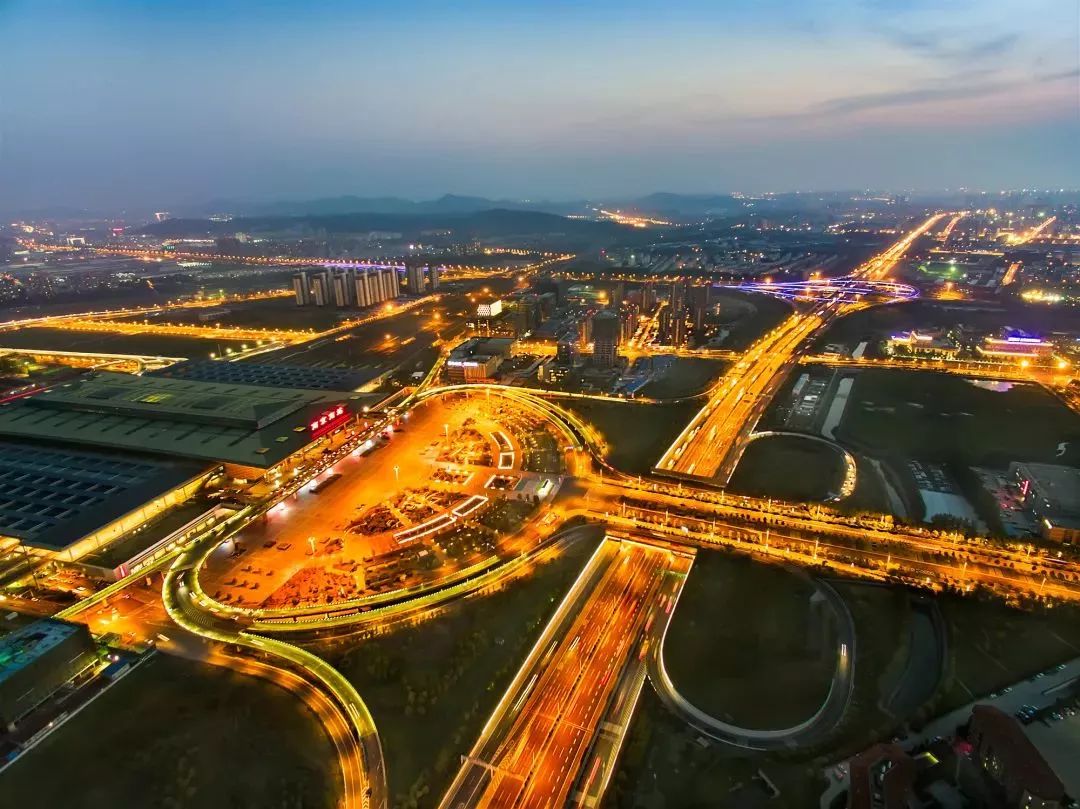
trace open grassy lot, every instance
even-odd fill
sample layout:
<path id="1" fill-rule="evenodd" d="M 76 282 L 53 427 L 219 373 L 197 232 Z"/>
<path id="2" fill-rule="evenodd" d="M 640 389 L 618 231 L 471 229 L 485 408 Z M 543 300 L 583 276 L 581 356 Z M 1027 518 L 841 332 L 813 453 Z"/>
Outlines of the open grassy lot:
<path id="1" fill-rule="evenodd" d="M 662 399 L 677 398 L 699 394 L 709 388 L 724 371 L 728 365 L 727 361 L 697 357 L 676 357 L 668 371 L 661 376 L 643 387 L 640 392 L 640 396 Z"/>
<path id="2" fill-rule="evenodd" d="M 738 350 L 745 349 L 763 335 L 775 327 L 792 314 L 793 309 L 787 302 L 769 295 L 750 293 L 732 290 L 719 290 L 714 288 L 711 293 L 711 298 L 719 304 L 719 320 L 730 333 L 722 347 Z"/>
<path id="3" fill-rule="evenodd" d="M 703 809 L 720 806 L 736 809 L 805 809 L 816 805 L 825 784 L 813 762 L 775 755 L 742 755 L 729 746 L 709 741 L 667 711 L 650 687 L 645 687 L 607 795 L 602 805 L 606 809 Z M 774 799 L 756 776 L 760 768 L 779 789 L 781 795 Z"/>
<path id="4" fill-rule="evenodd" d="M 609 444 L 608 460 L 612 465 L 630 474 L 643 474 L 648 472 L 701 406 L 699 402 L 657 405 L 608 403 L 599 401 L 565 400 L 561 405 L 576 412 L 595 427 Z"/>
<path id="5" fill-rule="evenodd" d="M 844 463 L 842 453 L 835 447 L 811 439 L 785 435 L 764 437 L 750 443 L 734 472 L 730 486 L 732 491 L 755 496 L 772 497 L 789 501 L 820 501 L 839 491 L 844 475 Z"/>
<path id="6" fill-rule="evenodd" d="M 291 346 L 255 357 L 251 361 L 328 367 L 345 366 L 358 368 L 369 367 L 393 367 L 428 349 L 439 339 L 454 343 L 463 328 L 464 321 L 458 310 L 441 302 L 428 304 L 371 323 L 358 326 L 344 333 L 299 346 Z"/>
<path id="7" fill-rule="evenodd" d="M 1078 465 L 1080 461 L 1080 418 L 1046 390 L 1034 385 L 1016 385 L 1004 393 L 986 389 L 957 376 L 936 373 L 889 370 L 867 370 L 856 375 L 848 406 L 836 435 L 844 441 L 875 455 L 892 455 L 936 461 L 1002 467 L 1014 459 Z M 1059 444 L 1068 443 L 1066 454 L 1058 456 Z"/>
<path id="8" fill-rule="evenodd" d="M 469 752 L 483 725 L 553 611 L 596 546 L 596 539 L 576 541 L 566 552 L 495 594 L 456 603 L 429 621 L 326 652 L 329 659 L 354 682 L 371 711 L 379 729 L 387 765 L 391 802 L 394 807 L 435 807 L 460 764 L 460 756 Z"/>
<path id="9" fill-rule="evenodd" d="M 298 306 L 292 296 L 263 300 L 221 304 L 210 308 L 221 308 L 229 310 L 216 316 L 210 322 L 224 326 L 251 328 L 323 330 L 337 325 L 344 316 L 357 315 L 358 311 L 339 309 L 332 307 Z M 153 323 L 179 323 L 200 325 L 199 314 L 206 310 L 197 309 L 179 309 L 157 315 L 140 315 L 133 319 L 148 319 Z"/>
<path id="10" fill-rule="evenodd" d="M 115 353 L 207 359 L 211 353 L 223 354 L 228 347 L 237 352 L 241 347 L 243 341 L 223 340 L 206 340 L 197 338 L 149 334 L 118 334 L 46 328 L 26 328 L 0 334 L 0 347 L 46 349 L 69 351 Z"/>
<path id="11" fill-rule="evenodd" d="M 814 591 L 812 583 L 781 568 L 718 552 L 701 551 L 697 557 L 679 601 L 667 635 L 664 652 L 665 663 L 675 687 L 694 705 L 717 717 L 741 726 L 763 729 L 787 727 L 802 722 L 815 713 L 826 697 L 835 665 L 832 640 L 812 631 L 808 601 Z"/>
<path id="12" fill-rule="evenodd" d="M 295 696 L 263 681 L 234 674 L 225 669 L 160 655 L 132 672 L 0 776 L 0 804 L 28 808 L 109 809 L 116 807 L 202 807 L 216 809 L 332 809 L 340 798 L 341 778 L 333 749 L 316 719 Z"/>
<path id="13" fill-rule="evenodd" d="M 1080 656 L 1080 611 L 1072 607 L 1059 607 L 1051 611 L 1032 613 L 1010 607 L 998 600 L 950 596 L 940 598 L 939 603 L 949 631 L 949 674 L 939 708 L 942 713 L 1028 677 L 1064 661 Z"/>
<path id="14" fill-rule="evenodd" d="M 878 740 L 890 737 L 895 729 L 902 724 L 903 718 L 889 716 L 880 708 L 884 690 L 888 690 L 886 673 L 903 666 L 908 654 L 907 640 L 910 612 L 907 592 L 901 588 L 873 586 L 855 581 L 834 582 L 833 586 L 844 599 L 853 617 L 856 635 L 855 680 L 851 705 L 832 743 L 821 748 L 831 761 L 858 751 Z"/>

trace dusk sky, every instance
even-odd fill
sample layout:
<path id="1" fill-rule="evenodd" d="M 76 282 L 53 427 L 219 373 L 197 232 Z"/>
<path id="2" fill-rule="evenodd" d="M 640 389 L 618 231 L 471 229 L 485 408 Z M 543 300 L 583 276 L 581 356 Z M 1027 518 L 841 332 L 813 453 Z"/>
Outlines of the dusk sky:
<path id="1" fill-rule="evenodd" d="M 802 189 L 1080 187 L 1080 4 L 1073 0 L 661 0 L 502 2 L 165 2 L 0 0 L 0 210 L 55 205 L 101 207 L 175 205 L 224 198 L 252 200 L 345 194 L 433 197 L 447 192 L 518 198 L 600 198 L 664 191 L 712 192 Z"/>

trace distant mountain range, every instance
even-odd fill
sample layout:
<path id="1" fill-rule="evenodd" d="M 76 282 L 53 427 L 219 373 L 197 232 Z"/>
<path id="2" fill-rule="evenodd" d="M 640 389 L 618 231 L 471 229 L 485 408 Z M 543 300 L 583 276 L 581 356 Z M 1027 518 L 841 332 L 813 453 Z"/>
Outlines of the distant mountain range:
<path id="1" fill-rule="evenodd" d="M 654 214 L 683 215 L 726 215 L 742 209 L 741 201 L 729 195 L 695 194 L 680 194 L 659 192 L 642 197 L 622 200 L 589 201 L 585 200 L 551 201 L 511 200 L 447 194 L 434 200 L 416 201 L 394 196 L 368 197 L 349 195 L 303 200 L 264 202 L 247 202 L 216 200 L 200 208 L 200 214 L 229 213 L 238 216 L 320 216 L 364 213 L 410 215 L 437 214 L 469 214 L 492 210 L 532 211 L 562 215 L 573 214 L 586 214 L 599 207 Z"/>
<path id="2" fill-rule="evenodd" d="M 567 247 L 583 248 L 641 238 L 643 231 L 607 221 L 575 219 L 541 211 L 493 209 L 472 212 L 428 213 L 417 212 L 397 213 L 310 214 L 291 216 L 245 216 L 226 221 L 212 221 L 208 219 L 176 218 L 143 226 L 142 232 L 162 237 L 209 237 L 230 236 L 239 231 L 256 234 L 276 234 L 294 237 L 355 234 L 377 231 L 400 233 L 407 239 L 420 239 L 434 231 L 448 230 L 461 240 L 516 237 L 535 238 L 551 238 Z"/>
<path id="3" fill-rule="evenodd" d="M 244 202 L 217 200 L 203 206 L 202 213 L 226 212 L 241 216 L 318 216 L 366 213 L 408 215 L 439 214 L 469 214 L 493 209 L 534 211 L 563 214 L 582 209 L 584 203 L 537 202 L 497 199 L 447 194 L 434 200 L 416 201 L 394 196 L 368 197 L 349 195 L 302 200 L 263 202 Z"/>

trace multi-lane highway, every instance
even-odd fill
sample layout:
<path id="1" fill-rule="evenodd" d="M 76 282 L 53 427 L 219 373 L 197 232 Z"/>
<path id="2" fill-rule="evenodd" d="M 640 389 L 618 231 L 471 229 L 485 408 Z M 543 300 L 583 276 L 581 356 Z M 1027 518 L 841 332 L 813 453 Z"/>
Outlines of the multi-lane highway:
<path id="1" fill-rule="evenodd" d="M 807 313 L 794 314 L 748 349 L 728 372 L 703 408 L 694 417 L 661 458 L 654 470 L 661 474 L 718 481 L 722 485 L 727 483 L 738 460 L 737 449 L 753 430 L 776 390 L 782 383 L 797 358 L 796 350 L 827 321 L 830 311 L 837 308 L 838 304 L 826 303 Z"/>
<path id="2" fill-rule="evenodd" d="M 679 593 L 692 556 L 627 540 L 617 542 L 609 539 L 600 546 L 557 611 L 485 727 L 441 804 L 446 809 L 481 807 L 541 807 L 595 805 L 610 776 L 644 679 L 646 646 L 650 632 L 665 622 L 656 620 Z"/>
<path id="3" fill-rule="evenodd" d="M 817 303 L 810 311 L 794 314 L 750 347 L 721 381 L 706 403 L 666 451 L 653 470 L 660 474 L 705 480 L 724 485 L 729 482 L 747 441 L 759 419 L 811 338 L 834 320 L 859 308 L 861 304 L 838 298 Z M 945 214 L 935 214 L 857 270 L 851 277 L 859 280 L 882 281 L 915 241 L 933 227 Z"/>

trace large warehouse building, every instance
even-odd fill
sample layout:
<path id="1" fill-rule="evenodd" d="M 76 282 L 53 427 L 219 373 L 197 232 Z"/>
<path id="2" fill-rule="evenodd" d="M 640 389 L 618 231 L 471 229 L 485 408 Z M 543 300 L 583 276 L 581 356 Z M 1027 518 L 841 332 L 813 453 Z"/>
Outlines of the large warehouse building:
<path id="1" fill-rule="evenodd" d="M 118 373 L 102 372 L 0 407 L 0 435 L 35 441 L 94 447 L 219 463 L 263 471 L 277 466 L 353 419 L 357 403 L 337 393 L 137 376 Z"/>
<path id="2" fill-rule="evenodd" d="M 192 534 L 227 518 L 220 503 L 196 496 L 208 482 L 222 481 L 239 496 L 258 497 L 287 480 L 295 470 L 333 444 L 373 397 L 332 390 L 305 390 L 262 384 L 254 385 L 98 372 L 29 397 L 0 404 L 0 539 L 16 540 L 29 554 L 78 563 L 106 576 L 123 577 Z"/>

